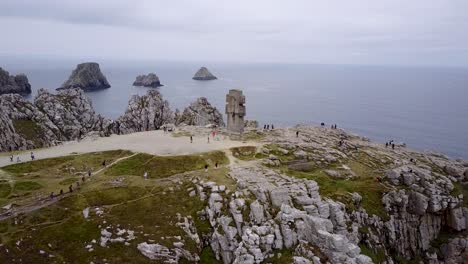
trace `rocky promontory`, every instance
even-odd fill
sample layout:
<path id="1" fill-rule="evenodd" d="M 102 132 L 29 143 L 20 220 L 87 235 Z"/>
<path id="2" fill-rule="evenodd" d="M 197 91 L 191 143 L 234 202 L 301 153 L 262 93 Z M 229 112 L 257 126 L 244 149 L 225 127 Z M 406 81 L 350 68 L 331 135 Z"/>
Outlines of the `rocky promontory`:
<path id="1" fill-rule="evenodd" d="M 23 74 L 19 74 L 15 76 L 11 75 L 6 71 L 0 67 L 0 94 L 7 94 L 11 93 L 20 94 L 30 94 L 31 92 L 31 86 L 29 83 L 27 76 Z"/>
<path id="2" fill-rule="evenodd" d="M 220 127 L 225 126 L 222 115 L 217 108 L 212 106 L 205 97 L 201 97 L 192 102 L 188 107 L 184 109 L 183 113 L 177 116 L 176 117 L 176 126 L 181 124 L 199 126 L 214 125 Z"/>
<path id="3" fill-rule="evenodd" d="M 72 73 L 67 81 L 59 88 L 56 90 L 70 89 L 77 88 L 81 89 L 85 91 L 91 91 L 109 88 L 111 87 L 106 78 L 101 71 L 98 63 L 91 62 L 84 63 L 78 64 L 76 68 Z"/>
<path id="4" fill-rule="evenodd" d="M 156 74 L 152 73 L 147 74 L 149 75 L 141 75 L 137 76 L 135 82 L 134 80 L 133 86 L 139 86 L 156 88 L 157 87 L 163 86 L 160 82 L 159 78 Z"/>
<path id="5" fill-rule="evenodd" d="M 197 80 L 214 80 L 218 78 L 212 74 L 206 67 L 202 67 L 197 71 L 192 79 Z"/>

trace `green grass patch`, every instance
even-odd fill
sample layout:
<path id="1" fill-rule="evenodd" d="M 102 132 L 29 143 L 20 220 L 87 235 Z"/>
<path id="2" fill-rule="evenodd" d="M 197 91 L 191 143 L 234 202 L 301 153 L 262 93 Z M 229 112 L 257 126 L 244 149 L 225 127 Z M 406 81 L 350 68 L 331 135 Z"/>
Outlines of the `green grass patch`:
<path id="1" fill-rule="evenodd" d="M 41 127 L 34 121 L 30 120 L 13 120 L 13 125 L 17 133 L 21 134 L 25 139 L 32 141 L 35 145 L 36 146 L 41 146 L 42 142 L 40 139 L 41 139 L 43 135 L 43 131 Z"/>
<path id="2" fill-rule="evenodd" d="M 263 132 L 256 130 L 252 130 L 247 132 L 242 135 L 242 139 L 248 141 L 260 141 L 264 139 L 265 138 L 265 134 Z"/>
<path id="3" fill-rule="evenodd" d="M 230 149 L 234 157 L 235 157 L 242 160 L 249 160 L 260 159 L 265 157 L 266 156 L 262 154 L 257 152 L 257 148 L 253 146 L 245 146 L 241 147 L 235 147 Z"/>
<path id="4" fill-rule="evenodd" d="M 228 159 L 223 151 L 215 151 L 210 152 L 200 154 L 177 156 L 156 156 L 145 154 L 139 154 L 118 163 L 108 169 L 104 174 L 113 176 L 124 175 L 142 175 L 146 172 L 148 172 L 150 178 L 163 178 L 185 172 L 203 169 L 207 163 L 212 168 L 216 162 L 220 165 L 228 164 Z"/>
<path id="5" fill-rule="evenodd" d="M 293 254 L 292 250 L 288 249 L 284 249 L 282 250 L 278 250 L 274 252 L 274 256 L 270 258 L 264 260 L 264 263 L 279 264 L 289 263 L 293 263 Z"/>
<path id="6" fill-rule="evenodd" d="M 15 183 L 14 188 L 15 191 L 32 191 L 40 189 L 44 187 L 40 184 L 36 182 L 32 181 L 19 181 Z"/>
<path id="7" fill-rule="evenodd" d="M 377 264 L 382 263 L 386 260 L 385 253 L 383 249 L 379 249 L 375 250 L 368 247 L 364 244 L 360 244 L 361 251 L 361 255 L 362 254 L 369 256 L 373 261 L 373 262 Z"/>
<path id="8" fill-rule="evenodd" d="M 73 184 L 80 179 L 74 178 L 67 178 L 59 182 L 59 185 L 67 186 Z"/>
<path id="9" fill-rule="evenodd" d="M 457 196 L 461 194 L 463 195 L 463 201 L 462 206 L 464 207 L 468 207 L 468 189 L 465 185 L 464 187 L 460 182 L 453 182 L 454 188 L 451 193 L 452 196 Z"/>
<path id="10" fill-rule="evenodd" d="M 0 198 L 5 198 L 9 196 L 12 190 L 11 186 L 9 182 L 1 182 L 0 185 Z"/>
<path id="11" fill-rule="evenodd" d="M 218 264 L 223 262 L 217 260 L 214 253 L 210 246 L 206 247 L 204 247 L 201 253 L 200 258 L 200 263 L 209 264 Z"/>

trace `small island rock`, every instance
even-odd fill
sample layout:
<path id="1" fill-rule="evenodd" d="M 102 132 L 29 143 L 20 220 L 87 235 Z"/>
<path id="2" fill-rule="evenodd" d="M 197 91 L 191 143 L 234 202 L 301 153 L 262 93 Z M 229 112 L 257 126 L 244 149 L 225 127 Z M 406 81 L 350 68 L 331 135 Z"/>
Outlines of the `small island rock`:
<path id="1" fill-rule="evenodd" d="M 20 74 L 15 76 L 11 75 L 0 67 L 0 94 L 7 94 L 11 93 L 22 94 L 30 94 L 31 92 L 31 86 L 29 83 L 28 79 L 25 74 Z"/>
<path id="2" fill-rule="evenodd" d="M 212 74 L 206 67 L 202 67 L 197 71 L 192 79 L 197 80 L 214 80 L 218 78 Z"/>
<path id="3" fill-rule="evenodd" d="M 160 82 L 159 78 L 156 74 L 152 73 L 147 74 L 149 75 L 141 75 L 137 76 L 135 82 L 134 80 L 133 86 L 153 87 L 154 88 L 158 87 L 163 86 Z"/>
<path id="4" fill-rule="evenodd" d="M 111 87 L 106 78 L 102 73 L 100 69 L 99 64 L 94 62 L 88 62 L 84 63 L 78 64 L 76 69 L 72 73 L 68 80 L 59 88 L 57 90 L 77 88 L 81 89 L 85 91 L 92 91 L 101 89 L 105 89 Z"/>
<path id="5" fill-rule="evenodd" d="M 201 97 L 192 102 L 188 107 L 184 109 L 183 113 L 176 116 L 176 126 L 181 124 L 197 126 L 215 125 L 220 127 L 224 127 L 225 125 L 222 114 L 218 111 L 216 107 L 212 106 L 205 97 Z"/>

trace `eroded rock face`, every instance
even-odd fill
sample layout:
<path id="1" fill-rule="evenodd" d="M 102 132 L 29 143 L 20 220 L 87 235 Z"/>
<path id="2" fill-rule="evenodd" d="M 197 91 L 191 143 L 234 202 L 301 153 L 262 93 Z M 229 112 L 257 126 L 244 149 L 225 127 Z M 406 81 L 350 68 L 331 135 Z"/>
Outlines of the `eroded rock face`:
<path id="1" fill-rule="evenodd" d="M 43 89 L 40 89 L 33 103 L 29 102 L 18 95 L 9 94 L 0 96 L 0 125 L 2 136 L 0 142 L 0 148 L 2 151 L 21 150 L 37 147 L 42 147 L 55 145 L 62 141 L 73 140 L 79 138 L 92 131 L 97 131 L 103 136 L 110 134 L 110 121 L 95 113 L 92 107 L 90 99 L 80 89 L 75 89 L 60 91 L 56 96 Z"/>
<path id="2" fill-rule="evenodd" d="M 163 125 L 173 123 L 174 119 L 174 114 L 170 108 L 168 101 L 164 100 L 162 96 L 158 90 L 151 90 L 144 96 L 135 95 L 130 99 L 128 107 L 124 115 L 119 118 L 116 122 L 116 128 L 113 130 L 120 134 L 124 134 L 136 132 L 146 131 L 159 129 Z"/>
<path id="3" fill-rule="evenodd" d="M 182 114 L 178 114 L 176 121 L 176 126 L 181 124 L 198 126 L 215 125 L 219 127 L 225 126 L 222 115 L 217 108 L 211 105 L 205 97 L 200 97 L 193 102 L 186 108 L 184 110 Z"/>
<path id="4" fill-rule="evenodd" d="M 81 89 L 73 89 L 61 90 L 55 95 L 41 88 L 32 103 L 18 95 L 12 94 L 0 95 L 0 151 L 22 150 L 40 147 L 52 146 L 65 141 L 81 139 L 91 132 L 103 136 L 108 136 L 112 134 L 122 134 L 159 129 L 164 124 L 173 123 L 173 115 L 168 102 L 164 100 L 159 92 L 155 90 L 148 91 L 146 95 L 132 97 L 127 110 L 123 116 L 114 121 L 95 113 L 91 101 Z"/>
<path id="5" fill-rule="evenodd" d="M 152 73 L 147 74 L 149 75 L 141 75 L 137 76 L 135 82 L 134 80 L 133 86 L 139 86 L 150 87 L 154 88 L 162 86 L 162 85 L 160 82 L 159 78 L 156 74 Z"/>
<path id="6" fill-rule="evenodd" d="M 100 69 L 99 64 L 94 62 L 89 62 L 85 63 L 78 64 L 76 68 L 72 73 L 69 78 L 58 90 L 77 88 L 87 91 L 99 90 L 109 88 L 111 87 L 106 78 L 102 73 Z"/>
<path id="7" fill-rule="evenodd" d="M 6 71 L 0 67 L 0 95 L 3 94 L 15 93 L 16 94 L 30 94 L 31 92 L 31 86 L 29 83 L 27 76 L 23 74 L 16 75 L 16 76 L 11 75 Z"/>
<path id="8" fill-rule="evenodd" d="M 212 74 L 206 67 L 202 67 L 197 71 L 192 79 L 197 80 L 214 80 L 218 78 Z"/>

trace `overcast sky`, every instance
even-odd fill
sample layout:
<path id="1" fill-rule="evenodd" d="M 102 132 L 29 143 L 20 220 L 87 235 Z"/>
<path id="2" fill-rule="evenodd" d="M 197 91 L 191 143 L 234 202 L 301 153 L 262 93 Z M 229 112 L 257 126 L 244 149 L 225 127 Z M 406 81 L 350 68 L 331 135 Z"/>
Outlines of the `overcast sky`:
<path id="1" fill-rule="evenodd" d="M 468 66 L 468 0 L 462 0 L 246 0 L 160 0 L 0 0 L 0 22 L 1 28 L 0 55 L 24 57 L 95 58 L 147 60 L 265 62 L 350 64 L 384 64 Z"/>

